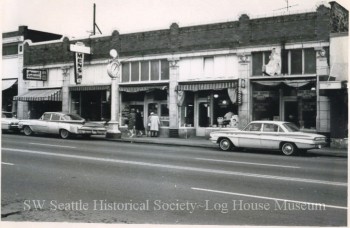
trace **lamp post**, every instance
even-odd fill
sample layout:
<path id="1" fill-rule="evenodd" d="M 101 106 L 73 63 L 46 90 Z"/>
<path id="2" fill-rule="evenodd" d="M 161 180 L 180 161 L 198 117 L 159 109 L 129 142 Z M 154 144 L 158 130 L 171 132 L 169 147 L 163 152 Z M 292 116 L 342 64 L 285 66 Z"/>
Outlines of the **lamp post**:
<path id="1" fill-rule="evenodd" d="M 118 59 L 118 55 L 117 50 L 113 49 L 109 51 L 112 58 L 109 62 L 107 66 L 107 72 L 109 76 L 110 76 L 112 81 L 111 86 L 111 119 L 108 123 L 106 138 L 121 138 L 121 133 L 119 129 L 119 121 L 118 123 L 119 117 L 119 85 L 117 81 L 118 76 L 119 78 L 120 67 L 120 63 Z"/>

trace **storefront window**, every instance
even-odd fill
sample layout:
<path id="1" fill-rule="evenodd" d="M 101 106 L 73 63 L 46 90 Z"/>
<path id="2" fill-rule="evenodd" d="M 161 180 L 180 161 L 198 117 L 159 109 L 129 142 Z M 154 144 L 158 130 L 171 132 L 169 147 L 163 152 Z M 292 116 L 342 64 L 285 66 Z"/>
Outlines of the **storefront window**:
<path id="1" fill-rule="evenodd" d="M 269 60 L 269 57 L 271 53 L 271 51 L 267 51 L 263 52 L 256 52 L 252 53 L 252 57 L 253 75 L 256 76 L 262 76 L 263 73 L 262 72 L 263 65 L 264 65 L 268 64 Z"/>
<path id="2" fill-rule="evenodd" d="M 300 49 L 290 50 L 291 54 L 291 74 L 302 74 L 302 50 Z"/>
<path id="3" fill-rule="evenodd" d="M 148 81 L 149 79 L 149 61 L 142 61 L 141 64 L 141 81 Z"/>
<path id="4" fill-rule="evenodd" d="M 160 112 L 161 110 L 160 118 L 161 126 L 169 126 L 169 111 L 168 104 L 161 104 L 160 107 L 161 107 Z"/>
<path id="5" fill-rule="evenodd" d="M 305 74 L 317 73 L 316 72 L 316 54 L 314 48 L 309 48 L 311 49 L 304 49 L 305 63 L 304 61 L 305 69 Z"/>
<path id="6" fill-rule="evenodd" d="M 123 63 L 122 66 L 122 82 L 129 82 L 130 75 L 130 71 L 129 66 L 130 68 L 129 64 L 130 65 L 129 63 Z"/>
<path id="7" fill-rule="evenodd" d="M 279 101 L 280 97 L 279 92 L 279 88 L 277 87 L 268 87 L 257 84 L 253 84 L 253 120 L 282 120 L 280 116 L 280 108 Z"/>
<path id="8" fill-rule="evenodd" d="M 139 62 L 132 62 L 131 65 L 131 81 L 139 81 Z"/>
<path id="9" fill-rule="evenodd" d="M 233 104 L 228 95 L 226 90 L 221 90 L 223 91 L 215 91 L 213 94 L 213 125 L 216 126 L 221 125 L 225 125 L 229 124 L 229 120 L 225 120 L 225 115 L 230 112 L 234 115 L 238 115 L 238 108 L 236 104 Z"/>

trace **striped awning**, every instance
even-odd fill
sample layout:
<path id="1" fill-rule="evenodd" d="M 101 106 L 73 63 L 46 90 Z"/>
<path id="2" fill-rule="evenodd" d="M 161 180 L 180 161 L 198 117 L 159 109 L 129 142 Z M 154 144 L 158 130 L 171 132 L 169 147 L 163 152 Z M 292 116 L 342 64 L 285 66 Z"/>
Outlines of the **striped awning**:
<path id="1" fill-rule="evenodd" d="M 134 93 L 144 91 L 148 91 L 156 89 L 163 90 L 167 90 L 168 88 L 168 86 L 166 85 L 153 85 L 135 86 L 124 86 L 120 85 L 119 90 L 119 91 L 126 92 Z"/>
<path id="2" fill-rule="evenodd" d="M 92 86 L 73 86 L 69 87 L 69 90 L 72 91 L 94 91 L 109 90 L 111 89 L 111 85 L 94 85 Z"/>
<path id="3" fill-rule="evenodd" d="M 176 88 L 177 91 L 190 91 L 209 90 L 218 90 L 230 88 L 237 88 L 238 86 L 238 81 L 231 81 L 227 82 L 217 82 L 193 83 L 183 83 L 179 84 Z"/>
<path id="4" fill-rule="evenodd" d="M 62 98 L 61 89 L 39 89 L 35 90 L 31 90 L 21 95 L 17 96 L 14 97 L 14 100 L 21 101 L 62 101 Z"/>

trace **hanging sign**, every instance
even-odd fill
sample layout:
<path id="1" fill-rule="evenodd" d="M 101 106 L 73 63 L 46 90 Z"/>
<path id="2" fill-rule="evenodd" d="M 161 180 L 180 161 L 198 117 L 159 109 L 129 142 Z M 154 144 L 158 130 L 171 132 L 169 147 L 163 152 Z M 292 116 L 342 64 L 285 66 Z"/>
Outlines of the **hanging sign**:
<path id="1" fill-rule="evenodd" d="M 75 83 L 77 84 L 81 84 L 83 75 L 83 69 L 84 57 L 84 53 L 87 54 L 91 54 L 91 49 L 90 47 L 86 47 L 83 42 L 78 42 L 75 44 L 71 44 L 70 47 L 70 51 L 75 52 L 74 66 L 75 70 Z"/>
<path id="2" fill-rule="evenodd" d="M 75 59 L 74 63 L 75 69 L 75 83 L 77 84 L 81 84 L 83 73 L 84 54 L 76 52 L 75 55 Z"/>
<path id="3" fill-rule="evenodd" d="M 25 68 L 24 70 L 23 68 L 23 79 L 26 80 L 32 80 L 43 81 L 47 81 L 47 70 L 45 69 L 29 69 Z"/>

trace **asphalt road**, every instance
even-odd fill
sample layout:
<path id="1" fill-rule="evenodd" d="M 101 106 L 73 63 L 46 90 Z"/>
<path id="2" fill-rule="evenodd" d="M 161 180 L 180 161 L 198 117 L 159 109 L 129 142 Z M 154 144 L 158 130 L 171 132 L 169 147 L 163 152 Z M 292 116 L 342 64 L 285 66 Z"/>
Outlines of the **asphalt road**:
<path id="1" fill-rule="evenodd" d="M 2 221 L 55 221 L 142 224 L 175 224 L 244 225 L 347 226 L 347 158 L 314 153 L 308 156 L 289 157 L 277 154 L 256 151 L 238 152 L 224 152 L 211 148 L 202 148 L 129 143 L 108 141 L 95 138 L 87 140 L 80 139 L 62 140 L 55 137 L 27 137 L 22 135 L 4 134 L 2 138 L 2 162 L 1 169 L 2 217 Z"/>

